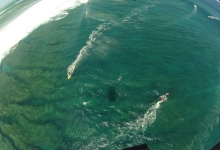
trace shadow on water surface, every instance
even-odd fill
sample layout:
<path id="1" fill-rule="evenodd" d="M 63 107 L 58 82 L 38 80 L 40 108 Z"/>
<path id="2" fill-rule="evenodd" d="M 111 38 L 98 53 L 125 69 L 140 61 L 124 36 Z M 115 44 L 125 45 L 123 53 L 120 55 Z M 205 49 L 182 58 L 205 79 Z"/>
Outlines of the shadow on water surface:
<path id="1" fill-rule="evenodd" d="M 115 102 L 116 100 L 118 95 L 117 94 L 115 87 L 111 86 L 109 86 L 108 89 L 107 95 L 110 102 Z"/>

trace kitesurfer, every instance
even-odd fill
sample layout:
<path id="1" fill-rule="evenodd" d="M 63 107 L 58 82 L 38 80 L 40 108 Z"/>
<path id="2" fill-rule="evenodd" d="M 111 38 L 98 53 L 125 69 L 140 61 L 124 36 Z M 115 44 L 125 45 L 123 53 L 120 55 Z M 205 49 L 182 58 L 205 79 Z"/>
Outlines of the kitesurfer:
<path id="1" fill-rule="evenodd" d="M 160 101 L 163 102 L 163 101 L 167 100 L 167 96 L 169 95 L 169 92 L 166 92 L 164 95 L 160 96 Z"/>

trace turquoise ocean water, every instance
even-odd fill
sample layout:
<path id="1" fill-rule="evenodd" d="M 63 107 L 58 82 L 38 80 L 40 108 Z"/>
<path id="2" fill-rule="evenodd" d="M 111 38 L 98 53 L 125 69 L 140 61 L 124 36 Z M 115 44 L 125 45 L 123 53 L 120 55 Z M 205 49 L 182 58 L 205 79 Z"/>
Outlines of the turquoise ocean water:
<path id="1" fill-rule="evenodd" d="M 220 141 L 220 58 L 220 10 L 220 3 L 213 1 L 209 2 L 203 1 L 169 0 L 165 1 L 159 0 L 154 1 L 138 0 L 134 1 L 116 0 L 106 1 L 96 0 L 82 1 L 66 0 L 65 6 L 66 11 L 61 10 L 58 14 L 35 24 L 33 22 L 39 18 L 33 16 L 33 20 L 22 24 L 22 20 L 30 20 L 31 16 L 18 20 L 14 26 L 15 15 L 11 15 L 9 22 L 6 15 L 10 16 L 9 11 L 17 11 L 30 3 L 24 5 L 25 1 L 16 4 L 16 9 L 11 8 L 0 15 L 0 49 L 1 53 L 0 84 L 0 150 L 117 150 L 146 142 L 151 150 L 208 150 Z M 158 97 L 167 91 L 171 92 L 167 101 L 158 104 Z M 71 79 L 67 80 L 67 71 L 72 73 Z M 78 4 L 71 8 L 66 6 L 74 3 Z M 15 44 L 11 51 L 7 51 L 8 45 L 12 47 Z M 16 41 L 19 37 L 21 41 L 17 45 Z M 34 9 L 38 14 L 40 10 Z M 50 8 L 49 4 L 45 10 Z M 10 34 L 9 38 L 4 37 Z M 16 35 L 24 35 L 20 37 Z"/>

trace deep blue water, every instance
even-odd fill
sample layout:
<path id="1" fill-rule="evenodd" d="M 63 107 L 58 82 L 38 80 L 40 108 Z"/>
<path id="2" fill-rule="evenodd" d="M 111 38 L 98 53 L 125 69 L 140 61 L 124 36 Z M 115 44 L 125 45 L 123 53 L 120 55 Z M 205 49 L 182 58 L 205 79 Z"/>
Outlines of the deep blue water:
<path id="1" fill-rule="evenodd" d="M 62 19 L 41 25 L 19 43 L 12 53 L 6 56 L 1 63 L 0 82 L 0 149 L 6 150 L 17 149 L 25 149 L 48 150 L 61 149 L 65 150 L 74 149 L 103 149 L 107 150 L 120 149 L 131 146 L 146 143 L 152 150 L 171 149 L 187 150 L 196 149 L 209 149 L 220 141 L 220 99 L 219 95 L 220 81 L 219 71 L 220 65 L 219 57 L 220 53 L 220 22 L 215 14 L 218 10 L 212 7 L 219 3 L 215 3 L 180 1 L 146 1 L 142 0 L 130 1 L 107 1 L 91 0 L 86 3 L 68 11 L 68 15 Z M 158 97 L 166 92 L 170 92 L 168 100 L 162 103 L 158 103 Z M 68 81 L 67 73 L 70 69 L 72 76 Z"/>

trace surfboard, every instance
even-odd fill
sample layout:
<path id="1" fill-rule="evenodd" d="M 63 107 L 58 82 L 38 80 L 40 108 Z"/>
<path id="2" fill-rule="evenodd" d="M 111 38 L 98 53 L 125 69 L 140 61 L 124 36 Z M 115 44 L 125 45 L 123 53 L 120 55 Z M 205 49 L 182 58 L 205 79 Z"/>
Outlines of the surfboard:
<path id="1" fill-rule="evenodd" d="M 72 77 L 71 76 L 69 73 L 67 76 L 68 80 Z"/>

